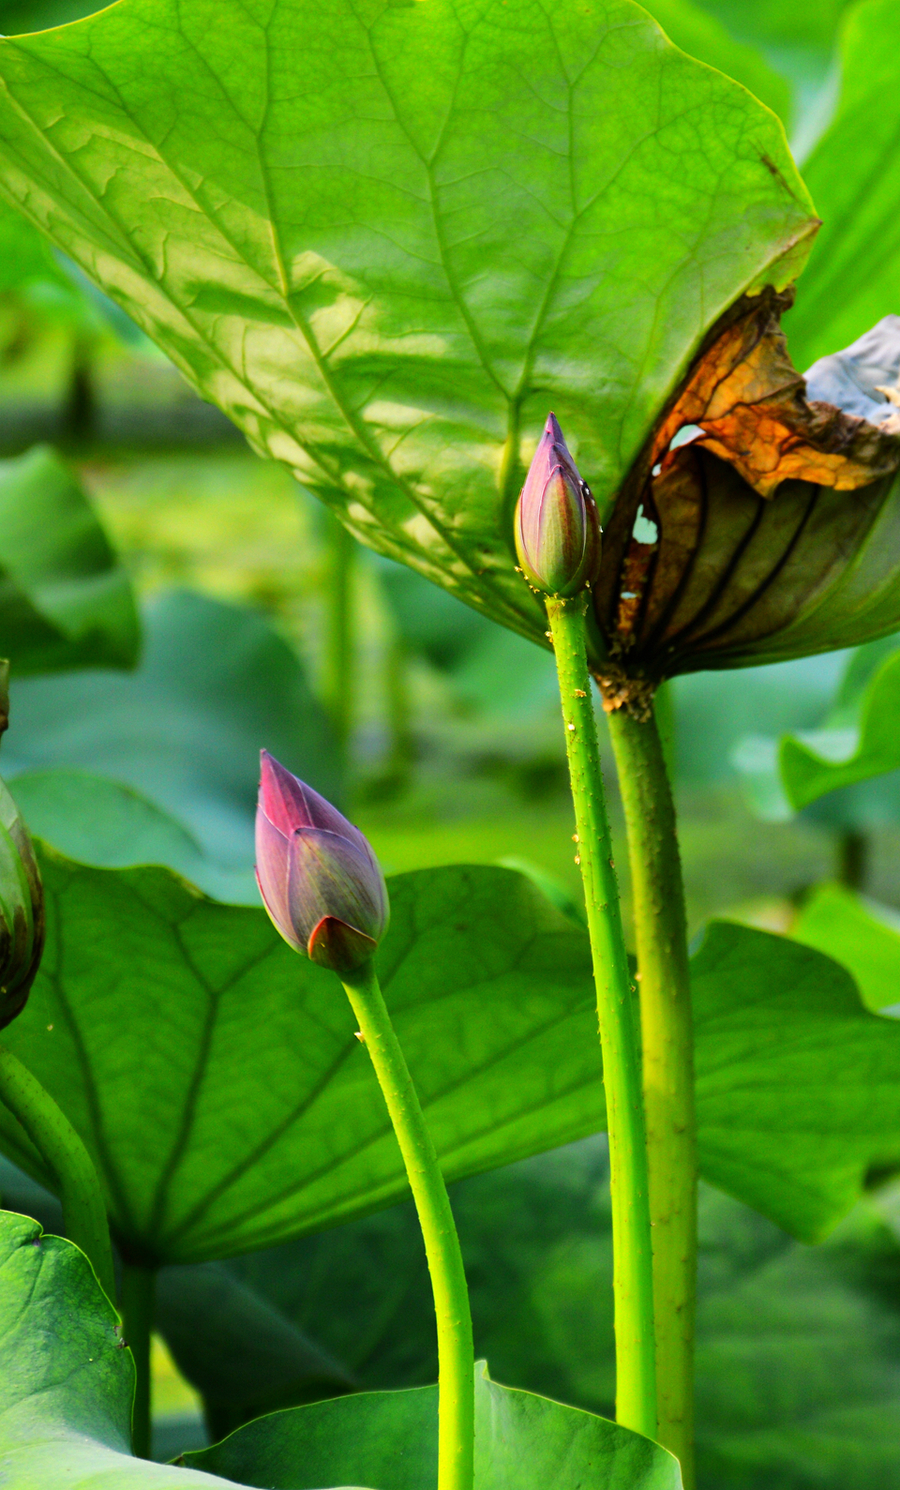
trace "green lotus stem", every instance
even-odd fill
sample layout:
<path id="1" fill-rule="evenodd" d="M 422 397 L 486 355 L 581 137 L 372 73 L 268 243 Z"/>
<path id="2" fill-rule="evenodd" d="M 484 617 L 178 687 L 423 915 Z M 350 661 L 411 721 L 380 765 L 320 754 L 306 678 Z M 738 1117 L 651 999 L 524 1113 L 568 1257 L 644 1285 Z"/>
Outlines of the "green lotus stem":
<path id="1" fill-rule="evenodd" d="M 132 1448 L 135 1456 L 146 1459 L 151 1458 L 151 1381 L 150 1354 L 155 1298 L 156 1270 L 142 1265 L 125 1262 L 122 1269 L 119 1309 L 122 1318 L 124 1339 L 131 1351 L 135 1368 L 135 1394 L 132 1422 Z"/>
<path id="2" fill-rule="evenodd" d="M 623 935 L 586 655 L 585 624 L 586 591 L 570 599 L 551 597 L 546 603 L 559 681 L 577 833 L 578 855 L 584 888 L 596 991 L 609 1135 L 613 1241 L 616 1354 L 616 1410 L 618 1422 L 649 1437 L 656 1437 L 657 1415 L 652 1256 L 646 1146 L 633 990 Z"/>
<path id="3" fill-rule="evenodd" d="M 693 1363 L 697 1244 L 696 1197 L 697 1175 L 693 1069 L 693 1042 L 685 906 L 673 800 L 655 717 L 639 722 L 622 708 L 609 716 L 628 834 L 634 922 L 638 957 L 646 1124 L 653 1237 L 655 1318 L 659 1401 L 659 1440 L 680 1459 L 685 1490 L 693 1490 Z"/>
<path id="4" fill-rule="evenodd" d="M 112 1301 L 115 1297 L 114 1275 L 106 1205 L 95 1167 L 83 1142 L 57 1104 L 37 1079 L 9 1049 L 0 1044 L 0 1099 L 18 1121 L 40 1154 L 52 1176 L 61 1199 L 65 1234 L 88 1258 L 104 1291 Z"/>
<path id="5" fill-rule="evenodd" d="M 379 1082 L 398 1141 L 421 1226 L 432 1285 L 436 1315 L 439 1370 L 438 1490 L 472 1490 L 474 1473 L 474 1357 L 472 1328 L 465 1272 L 451 1207 L 439 1163 L 406 1062 L 392 1025 L 371 961 L 351 974 L 342 974 L 342 980 Z"/>

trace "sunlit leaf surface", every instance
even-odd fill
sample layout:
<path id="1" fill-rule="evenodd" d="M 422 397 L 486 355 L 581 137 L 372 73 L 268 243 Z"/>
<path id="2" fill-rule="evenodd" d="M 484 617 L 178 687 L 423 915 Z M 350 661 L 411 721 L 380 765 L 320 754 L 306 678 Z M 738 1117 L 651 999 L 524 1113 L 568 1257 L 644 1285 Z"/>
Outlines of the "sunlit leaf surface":
<path id="1" fill-rule="evenodd" d="M 508 625 L 542 640 L 541 610 L 514 573 L 509 520 L 522 472 L 549 406 L 554 407 L 603 506 L 611 499 L 705 332 L 743 292 L 766 281 L 788 284 L 802 262 L 815 221 L 776 120 L 744 90 L 672 49 L 643 10 L 622 0 L 546 11 L 534 0 L 390 3 L 298 0 L 127 0 L 63 30 L 0 45 L 0 180 L 5 191 L 158 341 L 200 390 L 235 419 L 257 449 L 282 459 L 370 545 L 409 563 Z"/>

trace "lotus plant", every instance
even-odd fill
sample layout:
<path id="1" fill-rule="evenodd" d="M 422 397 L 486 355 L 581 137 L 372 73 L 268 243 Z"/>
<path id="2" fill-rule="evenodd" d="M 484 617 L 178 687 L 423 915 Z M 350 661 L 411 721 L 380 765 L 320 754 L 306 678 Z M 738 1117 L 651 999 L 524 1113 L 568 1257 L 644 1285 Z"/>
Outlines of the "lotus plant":
<path id="1" fill-rule="evenodd" d="M 435 1304 L 439 1365 L 438 1490 L 472 1490 L 474 1470 L 474 1370 L 472 1328 L 462 1256 L 444 1180 L 417 1094 L 381 992 L 373 959 L 388 923 L 388 895 L 381 867 L 365 837 L 331 804 L 263 751 L 256 823 L 257 882 L 270 919 L 289 945 L 340 977 L 359 1026 L 357 1035 L 369 1053 L 400 1147 L 423 1234 Z"/>
<path id="2" fill-rule="evenodd" d="M 655 1319 L 658 1433 L 693 1486 L 691 1377 L 696 1247 L 696 1162 L 692 1030 L 684 903 L 673 800 L 653 710 L 656 687 L 680 672 L 769 662 L 869 641 L 900 625 L 898 370 L 893 322 L 802 375 L 791 363 L 779 323 L 821 223 L 777 119 L 745 89 L 671 45 L 644 9 L 632 3 L 474 6 L 377 4 L 369 10 L 304 0 L 273 9 L 263 36 L 239 0 L 222 0 L 213 29 L 203 0 L 129 0 L 69 27 L 0 43 L 0 187 L 19 208 L 151 335 L 201 393 L 235 420 L 257 451 L 280 460 L 366 544 L 428 576 L 488 616 L 557 653 L 601 1001 L 608 1000 L 606 1083 L 613 1122 L 639 1123 L 627 1062 L 629 1001 L 582 649 L 607 707 L 628 834 L 638 971 Z M 271 913 L 292 944 L 337 968 L 353 998 L 375 997 L 371 954 L 382 930 L 380 889 L 358 840 L 304 794 L 302 822 L 270 804 L 258 872 Z M 327 87 L 272 86 L 273 56 L 281 80 L 306 76 L 310 33 L 330 63 Z M 539 433 L 551 393 L 596 498 L 596 509 L 554 420 Z M 824 280 L 837 285 L 847 253 L 866 263 L 853 210 L 846 251 Z M 516 517 L 516 499 L 537 439 L 541 448 Z M 258 99 L 272 100 L 260 129 Z M 616 1107 L 618 1079 L 631 1095 Z"/>

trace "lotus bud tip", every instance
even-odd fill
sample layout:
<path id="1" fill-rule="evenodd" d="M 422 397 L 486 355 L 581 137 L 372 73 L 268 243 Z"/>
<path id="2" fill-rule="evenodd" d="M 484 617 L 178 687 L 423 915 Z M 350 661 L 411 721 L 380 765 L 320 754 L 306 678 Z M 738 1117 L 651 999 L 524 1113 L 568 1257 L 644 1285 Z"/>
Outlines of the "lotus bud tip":
<path id="1" fill-rule="evenodd" d="M 521 571 L 532 588 L 545 595 L 571 597 L 596 580 L 600 556 L 600 527 L 595 504 L 588 486 L 581 478 L 569 451 L 555 415 L 550 412 L 518 501 L 515 518 L 515 545 Z"/>
<path id="2" fill-rule="evenodd" d="M 333 805 L 281 765 L 269 752 L 263 750 L 256 822 L 256 879 L 264 905 L 276 929 L 293 948 L 340 975 L 351 973 L 371 959 L 388 925 L 388 898 L 383 873 L 367 840 Z"/>

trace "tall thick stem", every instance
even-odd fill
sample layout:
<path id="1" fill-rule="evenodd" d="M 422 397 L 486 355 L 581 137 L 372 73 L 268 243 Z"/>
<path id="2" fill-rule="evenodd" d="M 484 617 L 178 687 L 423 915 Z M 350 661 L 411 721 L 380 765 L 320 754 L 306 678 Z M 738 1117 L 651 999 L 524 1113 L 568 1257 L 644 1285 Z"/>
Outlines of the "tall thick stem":
<path id="1" fill-rule="evenodd" d="M 609 716 L 628 833 L 634 920 L 639 969 L 644 1088 L 653 1240 L 655 1317 L 659 1395 L 659 1440 L 680 1458 L 685 1489 L 693 1488 L 693 1354 L 696 1286 L 696 1131 L 694 1105 L 693 1045 L 685 907 L 673 801 L 656 719 L 637 720 L 621 709 Z"/>
<path id="2" fill-rule="evenodd" d="M 44 1160 L 55 1181 L 63 1208 L 63 1223 L 66 1236 L 84 1252 L 93 1266 L 99 1282 L 111 1301 L 115 1298 L 113 1267 L 107 1215 L 104 1197 L 95 1167 L 81 1139 L 51 1096 L 33 1075 L 9 1049 L 0 1045 L 0 1099 L 18 1120 Z"/>
<path id="3" fill-rule="evenodd" d="M 151 1458 L 151 1379 L 150 1358 L 155 1296 L 156 1272 L 153 1268 L 125 1262 L 122 1269 L 120 1304 L 124 1338 L 132 1353 L 136 1377 L 132 1427 L 132 1446 L 135 1456 L 147 1459 Z"/>
<path id="4" fill-rule="evenodd" d="M 342 979 L 383 1094 L 403 1158 L 423 1236 L 435 1303 L 439 1368 L 438 1490 L 472 1490 L 474 1474 L 474 1359 L 472 1328 L 464 1266 L 454 1221 L 439 1163 L 406 1062 L 388 1014 L 372 962 Z"/>
<path id="5" fill-rule="evenodd" d="M 630 972 L 624 943 L 587 663 L 584 623 L 585 599 L 580 596 L 570 599 L 548 598 L 547 607 L 558 672 L 577 833 L 579 863 L 584 887 L 596 990 L 609 1133 L 614 1269 L 614 1298 L 617 1376 L 616 1407 L 618 1422 L 650 1437 L 656 1437 L 657 1416 L 652 1257 L 647 1164 L 640 1068 Z"/>

